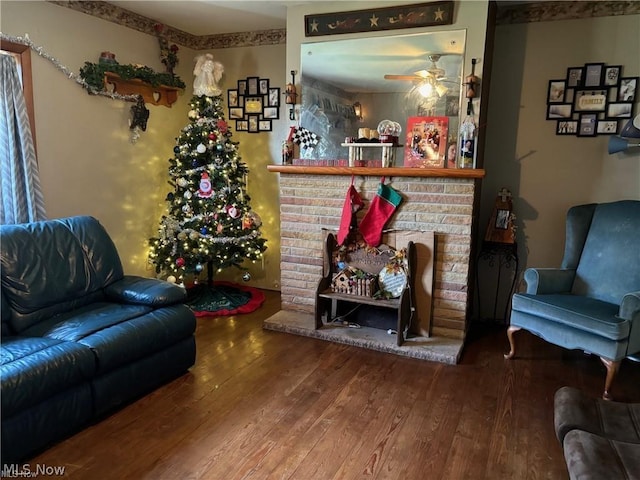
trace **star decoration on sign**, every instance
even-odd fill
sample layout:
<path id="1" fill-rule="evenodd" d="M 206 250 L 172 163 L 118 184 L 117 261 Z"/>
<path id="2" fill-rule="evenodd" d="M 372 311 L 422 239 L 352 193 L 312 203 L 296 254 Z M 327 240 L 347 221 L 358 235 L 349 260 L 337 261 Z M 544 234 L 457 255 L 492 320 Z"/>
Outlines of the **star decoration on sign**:
<path id="1" fill-rule="evenodd" d="M 374 13 L 371 18 L 370 16 L 370 27 L 377 27 L 378 25 L 379 16 L 378 18 Z"/>
<path id="2" fill-rule="evenodd" d="M 437 9 L 439 10 L 435 11 L 435 20 L 438 21 L 438 20 L 443 21 L 444 19 L 443 15 L 444 15 L 445 12 L 439 8 Z"/>
<path id="3" fill-rule="evenodd" d="M 312 33 L 313 31 L 318 32 L 318 25 L 319 25 L 315 19 L 314 19 L 310 25 L 311 25 L 311 29 Z"/>

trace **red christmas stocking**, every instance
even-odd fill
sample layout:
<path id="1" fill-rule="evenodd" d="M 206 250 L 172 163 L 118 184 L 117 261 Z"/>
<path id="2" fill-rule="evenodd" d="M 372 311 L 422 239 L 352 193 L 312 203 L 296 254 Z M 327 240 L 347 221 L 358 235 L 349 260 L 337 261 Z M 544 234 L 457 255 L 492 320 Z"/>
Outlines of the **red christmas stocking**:
<path id="1" fill-rule="evenodd" d="M 355 213 L 364 207 L 364 203 L 352 183 L 348 190 L 343 207 L 341 221 L 337 236 L 338 245 L 342 245 L 347 237 L 355 220 Z"/>
<path id="2" fill-rule="evenodd" d="M 368 245 L 375 247 L 381 244 L 382 232 L 384 227 L 402 201 L 402 196 L 390 186 L 384 184 L 384 179 L 380 184 L 378 191 L 371 203 L 369 208 L 361 222 L 359 229 Z"/>

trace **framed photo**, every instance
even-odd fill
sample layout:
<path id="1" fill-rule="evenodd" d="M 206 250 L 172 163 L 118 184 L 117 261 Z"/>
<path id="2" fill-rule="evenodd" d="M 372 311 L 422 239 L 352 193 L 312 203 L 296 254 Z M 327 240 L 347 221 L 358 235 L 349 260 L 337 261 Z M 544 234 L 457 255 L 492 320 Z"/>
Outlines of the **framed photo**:
<path id="1" fill-rule="evenodd" d="M 244 111 L 247 113 L 262 113 L 263 109 L 263 97 L 245 97 Z"/>
<path id="2" fill-rule="evenodd" d="M 258 124 L 258 127 L 259 131 L 271 131 L 272 127 L 271 128 L 272 123 L 271 120 L 260 120 Z"/>
<path id="3" fill-rule="evenodd" d="M 244 112 L 242 108 L 234 107 L 229 109 L 229 115 L 230 119 L 242 119 L 244 115 Z"/>
<path id="4" fill-rule="evenodd" d="M 277 107 L 265 107 L 263 113 L 263 117 L 266 119 L 278 119 L 279 117 L 279 108 Z"/>
<path id="5" fill-rule="evenodd" d="M 407 118 L 407 129 L 405 138 L 404 155 L 404 167 L 422 168 L 429 167 L 437 168 L 444 167 L 444 162 L 447 146 L 449 117 L 416 116 Z M 474 156 L 473 143 L 469 145 L 463 144 L 462 154 L 472 165 Z"/>
<path id="6" fill-rule="evenodd" d="M 274 88 L 269 88 L 268 91 L 268 103 L 267 101 L 268 106 L 273 107 L 278 107 L 280 104 L 279 97 L 280 99 L 280 88 L 276 87 Z"/>
<path id="7" fill-rule="evenodd" d="M 604 63 L 590 63 L 585 65 L 584 81 L 583 86 L 586 87 L 597 87 L 602 85 L 602 80 L 604 68 Z"/>
<path id="8" fill-rule="evenodd" d="M 556 135 L 576 135 L 578 130 L 578 122 L 574 120 L 560 120 L 557 122 L 556 131 Z"/>
<path id="9" fill-rule="evenodd" d="M 547 108 L 547 119 L 572 119 L 572 104 L 550 104 Z"/>
<path id="10" fill-rule="evenodd" d="M 261 95 L 266 95 L 268 94 L 269 86 L 269 80 L 267 79 L 259 79 L 259 89 L 258 93 Z"/>
<path id="11" fill-rule="evenodd" d="M 580 115 L 578 123 L 578 129 L 577 136 L 595 136 L 597 132 L 596 130 L 597 126 L 597 113 L 584 113 Z"/>
<path id="12" fill-rule="evenodd" d="M 248 131 L 248 121 L 246 120 L 237 120 L 236 123 L 236 131 Z"/>
<path id="13" fill-rule="evenodd" d="M 259 94 L 259 78 L 257 77 L 247 77 L 247 90 L 246 95 L 251 96 L 255 96 Z"/>
<path id="14" fill-rule="evenodd" d="M 550 80 L 549 83 L 548 94 L 547 99 L 547 103 L 565 103 L 566 80 Z"/>
<path id="15" fill-rule="evenodd" d="M 599 120 L 597 124 L 597 134 L 616 134 L 618 129 L 618 121 L 614 120 Z"/>
<path id="16" fill-rule="evenodd" d="M 625 77 L 620 79 L 620 82 L 618 92 L 618 102 L 634 102 L 636 98 L 636 93 L 638 85 L 638 77 Z"/>
<path id="17" fill-rule="evenodd" d="M 603 84 L 606 86 L 617 86 L 619 82 L 622 66 L 618 65 L 619 66 L 607 66 L 604 71 L 604 75 Z"/>
<path id="18" fill-rule="evenodd" d="M 259 131 L 259 119 L 258 115 L 249 115 L 248 118 L 248 132 L 253 133 L 255 133 Z"/>
<path id="19" fill-rule="evenodd" d="M 605 89 L 579 89 L 575 91 L 574 100 L 574 112 L 606 112 L 608 91 Z"/>
<path id="20" fill-rule="evenodd" d="M 609 103 L 607 110 L 606 116 L 608 119 L 627 118 L 631 118 L 632 114 L 633 103 Z"/>
<path id="21" fill-rule="evenodd" d="M 571 67 L 567 69 L 567 87 L 573 88 L 582 86 L 583 68 L 581 67 Z"/>
<path id="22" fill-rule="evenodd" d="M 242 96 L 246 95 L 247 89 L 247 81 L 245 80 L 238 80 L 237 85 L 238 95 Z"/>
<path id="23" fill-rule="evenodd" d="M 231 107 L 238 107 L 238 90 L 228 90 L 228 106 Z"/>

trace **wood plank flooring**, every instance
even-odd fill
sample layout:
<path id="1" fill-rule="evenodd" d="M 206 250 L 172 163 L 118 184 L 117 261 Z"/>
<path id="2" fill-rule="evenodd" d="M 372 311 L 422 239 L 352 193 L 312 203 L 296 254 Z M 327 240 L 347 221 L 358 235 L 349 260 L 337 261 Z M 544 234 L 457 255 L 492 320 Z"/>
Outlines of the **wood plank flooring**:
<path id="1" fill-rule="evenodd" d="M 568 479 L 560 445 L 553 431 L 553 394 L 562 385 L 572 385 L 594 396 L 600 395 L 606 371 L 598 359 L 576 352 L 567 352 L 525 332 L 519 332 L 519 358 L 509 361 L 501 356 L 509 349 L 504 328 L 478 333 L 468 342 L 459 365 L 453 366 L 408 358 L 262 329 L 262 321 L 280 310 L 279 293 L 265 291 L 267 299 L 261 310 L 245 316 L 198 318 L 196 365 L 185 375 L 33 458 L 30 465 L 65 466 L 65 479 L 289 479 L 300 480 L 359 479 L 476 479 Z M 640 401 L 640 364 L 623 363 L 613 392 L 620 401 Z"/>

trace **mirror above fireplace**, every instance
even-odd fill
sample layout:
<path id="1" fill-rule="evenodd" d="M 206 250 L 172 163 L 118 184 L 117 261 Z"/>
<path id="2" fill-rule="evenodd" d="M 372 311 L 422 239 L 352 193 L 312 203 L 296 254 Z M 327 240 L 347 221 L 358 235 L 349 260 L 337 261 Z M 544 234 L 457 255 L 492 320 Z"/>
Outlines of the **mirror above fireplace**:
<path id="1" fill-rule="evenodd" d="M 461 104 L 462 67 L 464 58 L 466 30 L 449 31 L 335 40 L 301 45 L 301 97 L 300 125 L 320 136 L 320 143 L 312 150 L 300 151 L 300 158 L 327 159 L 345 158 L 348 154 L 346 147 L 340 147 L 347 137 L 358 137 L 358 131 L 366 127 L 374 131 L 381 120 L 388 119 L 399 123 L 405 132 L 408 116 L 449 116 L 449 132 L 457 132 L 459 123 L 458 114 Z M 402 166 L 401 153 L 395 165 Z M 354 104 L 358 107 L 360 116 L 355 113 Z"/>

